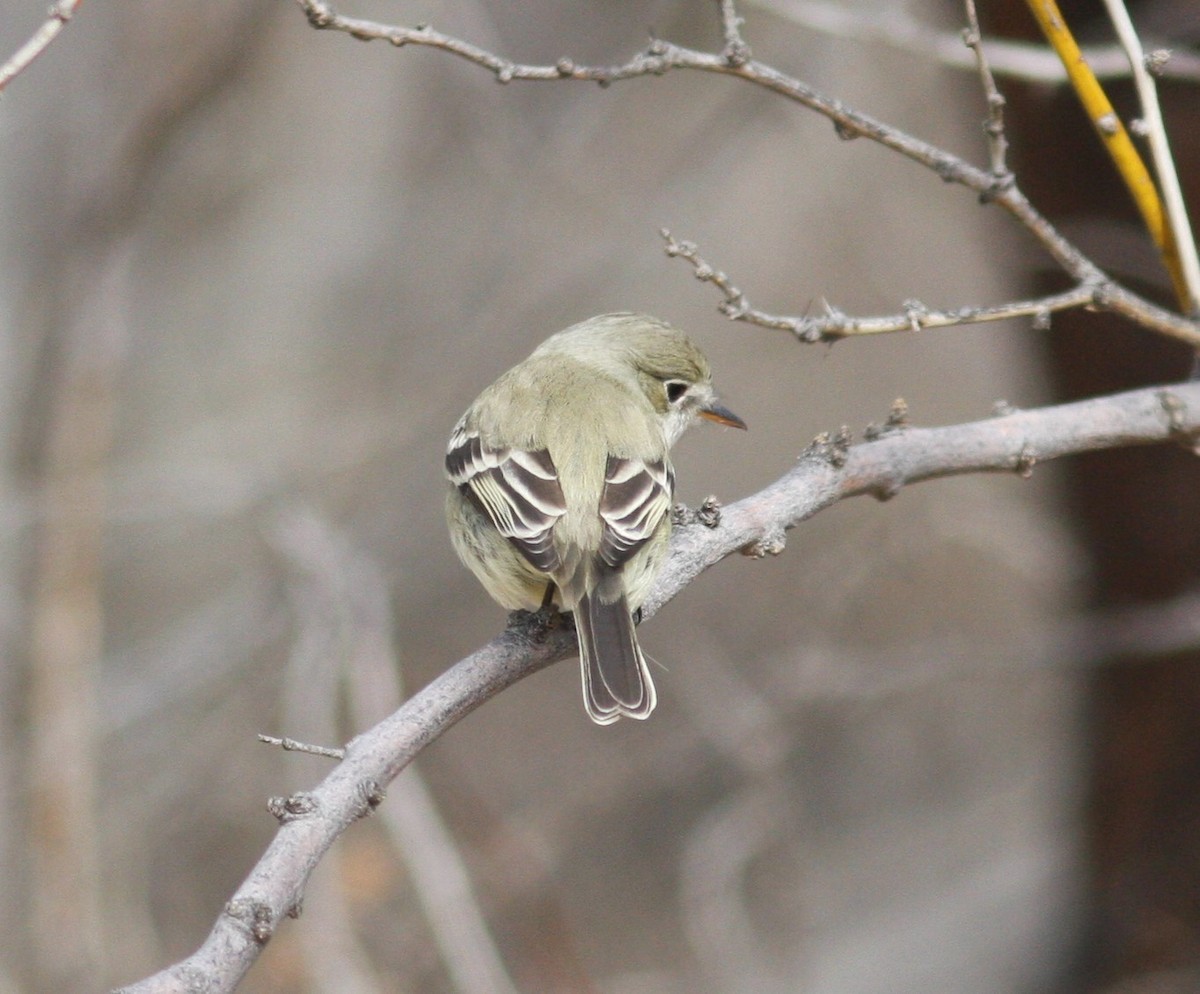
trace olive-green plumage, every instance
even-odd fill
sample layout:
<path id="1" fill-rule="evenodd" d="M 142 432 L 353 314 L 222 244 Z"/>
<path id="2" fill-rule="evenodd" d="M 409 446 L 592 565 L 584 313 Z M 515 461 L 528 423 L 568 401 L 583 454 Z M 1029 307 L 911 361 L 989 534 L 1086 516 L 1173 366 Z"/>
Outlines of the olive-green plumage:
<path id="1" fill-rule="evenodd" d="M 590 717 L 603 725 L 624 716 L 644 719 L 655 708 L 655 691 L 629 615 L 642 604 L 665 555 L 670 532 L 674 480 L 668 453 L 672 444 L 697 416 L 744 428 L 743 422 L 717 402 L 706 358 L 681 332 L 650 316 L 622 313 L 596 317 L 556 334 L 482 392 L 453 429 L 445 464 L 451 485 L 446 513 L 455 550 L 496 601 L 507 608 L 535 610 L 548 600 L 574 613 L 579 636 L 585 703 Z"/>

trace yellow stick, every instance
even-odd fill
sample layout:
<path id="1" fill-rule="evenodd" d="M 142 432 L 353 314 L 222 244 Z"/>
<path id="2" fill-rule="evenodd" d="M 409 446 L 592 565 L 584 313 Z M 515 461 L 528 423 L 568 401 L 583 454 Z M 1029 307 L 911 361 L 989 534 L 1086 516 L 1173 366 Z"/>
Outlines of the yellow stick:
<path id="1" fill-rule="evenodd" d="M 1180 305 L 1187 309 L 1189 296 L 1181 267 L 1174 235 L 1167 222 L 1162 202 L 1152 176 L 1079 48 L 1054 0 L 1026 0 L 1035 19 L 1062 62 L 1070 81 L 1099 136 L 1129 190 L 1170 275 Z"/>

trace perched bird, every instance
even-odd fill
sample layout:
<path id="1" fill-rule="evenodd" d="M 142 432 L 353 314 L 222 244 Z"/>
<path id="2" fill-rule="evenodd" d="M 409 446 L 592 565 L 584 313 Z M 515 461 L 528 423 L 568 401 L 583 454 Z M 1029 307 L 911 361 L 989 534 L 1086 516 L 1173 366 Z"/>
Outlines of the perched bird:
<path id="1" fill-rule="evenodd" d="M 495 600 L 508 609 L 536 610 L 552 604 L 574 613 L 579 645 L 585 707 L 593 721 L 607 725 L 622 716 L 644 719 L 655 709 L 656 693 L 630 614 L 642 605 L 667 552 L 675 482 L 668 449 L 697 417 L 744 429 L 746 423 L 718 402 L 705 356 L 679 331 L 659 319 L 631 312 L 597 316 L 554 335 L 483 391 L 452 430 L 445 462 L 448 479 L 447 518 L 455 551 Z"/>

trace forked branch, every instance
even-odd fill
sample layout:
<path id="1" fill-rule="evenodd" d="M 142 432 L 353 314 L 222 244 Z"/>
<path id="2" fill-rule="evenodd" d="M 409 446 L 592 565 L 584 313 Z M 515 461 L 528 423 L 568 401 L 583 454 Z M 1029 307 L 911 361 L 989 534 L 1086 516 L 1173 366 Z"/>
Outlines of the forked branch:
<path id="1" fill-rule="evenodd" d="M 1167 389 L 1154 388 L 1037 410 L 1006 413 L 979 422 L 929 429 L 898 426 L 869 433 L 874 440 L 850 446 L 845 435 L 816 444 L 788 473 L 763 490 L 723 508 L 711 501 L 705 514 L 675 530 L 669 558 L 642 610 L 648 619 L 706 569 L 736 552 L 757 556 L 781 552 L 789 529 L 842 499 L 866 493 L 886 500 L 911 483 L 953 475 L 989 471 L 1028 475 L 1038 462 L 1089 450 L 1173 441 L 1192 447 L 1200 437 L 1200 382 Z M 212 994 L 233 991 L 283 921 L 298 912 L 308 876 L 342 831 L 382 803 L 386 786 L 429 744 L 465 715 L 519 679 L 575 653 L 574 630 L 556 619 L 517 613 L 500 636 L 443 673 L 390 716 L 346 745 L 344 760 L 313 790 L 270 802 L 280 826 L 265 854 L 224 908 L 207 940 L 193 955 L 155 975 L 121 989 L 120 994 L 180 994 L 201 989 Z"/>
<path id="2" fill-rule="evenodd" d="M 718 0 L 724 45 L 719 52 L 705 52 L 657 39 L 623 63 L 606 66 L 587 65 L 565 56 L 550 64 L 517 63 L 425 24 L 410 28 L 340 15 L 324 0 L 296 0 L 314 27 L 344 32 L 360 40 L 386 40 L 397 46 L 418 45 L 440 49 L 490 71 L 498 82 L 575 80 L 606 84 L 679 70 L 692 70 L 732 76 L 778 94 L 829 118 L 842 138 L 866 137 L 933 171 L 942 180 L 972 189 L 983 202 L 998 204 L 1037 240 L 1068 277 L 1082 299 L 1082 287 L 1092 291 L 1086 305 L 1121 314 L 1142 326 L 1200 348 L 1200 323 L 1159 307 L 1111 279 L 1033 206 L 1006 169 L 996 173 L 998 137 L 991 137 L 992 169 L 978 168 L 959 157 L 831 98 L 808 84 L 750 56 L 733 0 Z M 992 104 L 993 128 L 999 108 Z"/>

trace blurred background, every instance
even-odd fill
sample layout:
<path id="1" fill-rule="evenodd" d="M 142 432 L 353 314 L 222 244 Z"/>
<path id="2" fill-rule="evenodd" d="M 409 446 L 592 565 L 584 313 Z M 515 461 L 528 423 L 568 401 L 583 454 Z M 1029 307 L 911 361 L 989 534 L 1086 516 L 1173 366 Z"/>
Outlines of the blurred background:
<path id="1" fill-rule="evenodd" d="M 826 300 L 852 314 L 896 313 L 910 297 L 937 306 L 995 303 L 1061 284 L 1038 249 L 999 212 L 867 141 L 840 142 L 827 121 L 735 80 L 681 73 L 602 88 L 573 83 L 496 85 L 488 74 L 444 54 L 317 32 L 284 0 L 192 3 L 85 4 L 60 38 L 4 95 L 0 129 L 0 991 L 70 994 L 131 982 L 193 951 L 275 831 L 264 800 L 314 785 L 329 763 L 257 744 L 259 732 L 337 745 L 500 630 L 505 618 L 455 559 L 442 525 L 442 455 L 450 427 L 478 390 L 554 331 L 604 310 L 641 309 L 686 328 L 711 357 L 723 395 L 752 431 L 693 430 L 676 449 L 680 500 L 738 499 L 780 476 L 817 432 L 881 422 L 898 396 L 924 426 L 984 418 L 1000 399 L 1022 407 L 1185 376 L 1189 355 L 1141 331 L 1080 314 L 1038 334 L 1017 322 L 804 348 L 783 334 L 726 322 L 685 264 L 665 258 L 659 228 L 693 241 L 765 310 L 801 314 Z M 240 989 L 254 994 L 491 991 L 671 994 L 686 992 L 1177 992 L 1200 990 L 1198 647 L 1185 637 L 1200 560 L 1197 461 L 1179 449 L 1098 455 L 1017 475 L 949 480 L 838 506 L 799 527 L 778 559 L 726 561 L 699 579 L 642 631 L 643 646 L 661 663 L 654 720 L 597 728 L 584 715 L 573 661 L 532 676 L 454 727 L 393 785 L 380 815 L 353 827 L 316 871 L 300 920 L 284 924 Z M 742 8 L 754 55 L 867 112 L 982 165 L 984 105 L 976 76 L 858 34 L 814 30 L 806 16 L 829 6 L 766 0 Z M 620 63 L 655 35 L 704 49 L 722 44 L 713 3 L 670 0 L 504 3 L 499 0 L 362 0 L 344 13 L 410 25 L 424 21 L 519 61 Z M 1069 92 L 1005 81 L 1014 164 L 1028 193 L 1101 263 L 1166 301 L 1167 285 Z M 1148 36 L 1185 51 L 1200 40 L 1200 15 L 1191 0 L 1148 0 L 1133 7 Z M 1163 94 L 1184 179 L 1200 177 L 1197 84 L 1166 83 Z M 959 5 L 931 0 L 887 7 L 932 40 L 963 26 Z M 12 53 L 45 17 L 44 3 L 7 0 L 0 51 Z M 1029 36 L 1023 3 L 981 3 L 989 32 Z M 1097 2 L 1065 5 L 1086 39 L 1106 41 Z M 845 2 L 835 9 L 875 17 L 878 4 Z"/>

